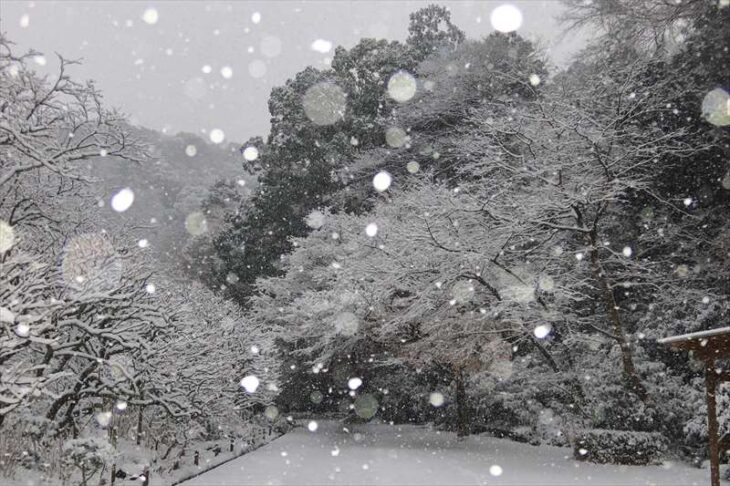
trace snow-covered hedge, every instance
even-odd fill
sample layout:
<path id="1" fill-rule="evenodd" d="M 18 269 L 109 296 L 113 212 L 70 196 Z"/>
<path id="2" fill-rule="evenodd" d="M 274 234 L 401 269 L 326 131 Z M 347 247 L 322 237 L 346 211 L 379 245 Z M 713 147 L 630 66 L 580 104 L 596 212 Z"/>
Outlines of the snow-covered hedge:
<path id="1" fill-rule="evenodd" d="M 655 462 L 667 448 L 667 439 L 659 433 L 651 433 L 631 431 L 594 429 L 581 432 L 574 443 L 574 455 L 576 459 L 599 463 L 605 463 L 629 465 L 644 465 Z"/>

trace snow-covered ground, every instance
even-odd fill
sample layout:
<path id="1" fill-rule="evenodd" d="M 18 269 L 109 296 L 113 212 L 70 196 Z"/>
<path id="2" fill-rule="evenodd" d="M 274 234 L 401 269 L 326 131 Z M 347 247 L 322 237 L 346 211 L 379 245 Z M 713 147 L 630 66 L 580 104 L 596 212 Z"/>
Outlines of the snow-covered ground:
<path id="1" fill-rule="evenodd" d="M 709 473 L 682 463 L 666 462 L 661 466 L 617 466 L 583 463 L 573 460 L 569 449 L 545 446 L 536 447 L 486 436 L 477 436 L 458 441 L 454 434 L 441 432 L 426 427 L 373 424 L 350 426 L 347 432 L 335 421 L 321 421 L 314 433 L 306 427 L 296 429 L 279 439 L 253 452 L 184 483 L 185 486 L 244 485 L 316 485 L 337 484 L 360 485 L 530 485 L 650 485 L 679 486 L 704 485 L 709 482 Z"/>

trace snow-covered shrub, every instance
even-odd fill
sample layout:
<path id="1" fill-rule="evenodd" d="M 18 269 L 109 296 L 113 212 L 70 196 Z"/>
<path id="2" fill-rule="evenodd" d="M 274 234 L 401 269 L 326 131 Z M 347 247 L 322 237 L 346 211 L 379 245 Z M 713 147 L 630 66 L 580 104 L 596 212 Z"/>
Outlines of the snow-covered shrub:
<path id="1" fill-rule="evenodd" d="M 654 410 L 654 423 L 651 431 L 660 432 L 668 439 L 672 451 L 689 458 L 704 454 L 707 448 L 706 406 L 704 384 L 704 376 L 687 376 L 682 373 L 681 364 L 675 370 L 661 363 L 645 362 L 641 367 L 646 369 L 647 383 L 654 400 L 650 405 Z M 722 426 L 728 418 L 727 396 L 720 387 L 718 394 L 718 417 Z"/>
<path id="2" fill-rule="evenodd" d="M 515 361 L 513 369 L 514 373 L 509 376 L 494 377 L 490 387 L 487 380 L 480 380 L 474 384 L 471 400 L 474 408 L 473 422 L 477 432 L 485 431 L 500 437 L 508 437 L 515 441 L 537 444 L 544 443 L 560 446 L 566 445 L 572 429 L 585 427 L 587 423 L 583 415 L 585 408 L 573 374 L 547 375 L 551 379 L 546 379 L 546 370 L 540 361 L 527 357 Z"/>
<path id="3" fill-rule="evenodd" d="M 55 429 L 53 423 L 42 416 L 29 410 L 21 413 L 13 414 L 6 419 L 0 432 L 0 477 L 13 477 L 22 476 L 26 470 L 40 471 L 43 475 L 56 472 L 61 468 L 60 447 L 62 441 L 54 436 Z"/>
<path id="4" fill-rule="evenodd" d="M 592 391 L 591 398 L 592 405 L 590 409 L 593 426 L 602 429 L 616 429 L 646 431 L 653 430 L 653 410 L 649 408 L 623 385 L 619 379 L 610 381 L 610 377 L 606 377 L 606 381 Z"/>
<path id="5" fill-rule="evenodd" d="M 64 445 L 63 449 L 65 456 L 64 460 L 67 468 L 67 474 L 71 473 L 74 467 L 80 470 L 82 478 L 81 485 L 86 485 L 89 479 L 101 469 L 104 465 L 112 462 L 115 456 L 114 449 L 106 440 L 94 438 L 69 439 Z"/>
<path id="6" fill-rule="evenodd" d="M 42 416 L 29 414 L 21 414 L 19 424 L 22 435 L 26 440 L 30 440 L 31 450 L 24 451 L 22 463 L 24 467 L 31 469 L 40 468 L 43 464 L 47 464 L 47 459 L 43 457 L 44 449 L 47 445 L 49 435 L 54 433 L 55 423 Z"/>
<path id="7" fill-rule="evenodd" d="M 683 452 L 696 457 L 705 457 L 708 442 L 707 411 L 704 393 L 704 379 L 696 376 L 691 383 L 692 387 L 685 387 L 685 399 L 681 411 L 684 419 L 683 426 L 677 432 L 685 448 Z M 727 384 L 721 384 L 716 393 L 718 418 L 721 432 L 727 430 L 730 422 L 730 395 Z"/>
<path id="8" fill-rule="evenodd" d="M 637 368 L 652 398 L 649 402 L 645 403 L 629 391 L 616 363 L 616 359 L 605 360 L 593 365 L 584 386 L 587 397 L 586 409 L 590 424 L 586 428 L 662 433 L 672 451 L 686 457 L 704 455 L 707 444 L 706 408 L 702 373 L 686 368 L 687 364 L 681 362 L 682 356 L 674 357 L 673 367 L 659 361 L 668 359 L 652 349 L 650 353 L 644 348 L 654 345 L 647 338 L 633 348 L 637 357 Z M 722 423 L 722 414 L 726 408 L 722 406 L 723 394 L 719 393 L 718 411 Z M 585 366 L 588 370 L 588 361 Z"/>
<path id="9" fill-rule="evenodd" d="M 645 465 L 655 462 L 667 448 L 667 440 L 663 435 L 656 433 L 629 431 L 594 429 L 581 432 L 574 443 L 574 455 L 576 459 L 599 463 L 606 463 L 628 465 Z"/>

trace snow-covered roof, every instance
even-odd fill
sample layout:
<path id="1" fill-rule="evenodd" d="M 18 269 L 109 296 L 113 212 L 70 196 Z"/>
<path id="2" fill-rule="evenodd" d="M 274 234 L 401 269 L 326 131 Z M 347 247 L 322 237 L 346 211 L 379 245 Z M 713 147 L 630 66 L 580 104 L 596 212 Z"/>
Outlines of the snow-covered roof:
<path id="1" fill-rule="evenodd" d="M 668 344 L 678 342 L 690 340 L 696 340 L 705 338 L 709 338 L 714 336 L 726 334 L 730 334 L 730 327 L 722 327 L 724 328 L 719 328 L 702 331 L 658 339 L 657 342 L 664 344 Z"/>
<path id="2" fill-rule="evenodd" d="M 657 342 L 661 344 L 668 344 L 674 347 L 690 350 L 701 351 L 705 354 L 712 355 L 717 357 L 730 356 L 730 326 L 713 329 L 658 339 Z"/>

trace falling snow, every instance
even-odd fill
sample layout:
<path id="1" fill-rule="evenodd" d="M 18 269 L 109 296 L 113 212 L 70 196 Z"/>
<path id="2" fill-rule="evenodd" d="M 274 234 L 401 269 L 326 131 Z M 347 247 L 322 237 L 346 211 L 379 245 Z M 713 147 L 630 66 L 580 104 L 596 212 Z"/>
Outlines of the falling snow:
<path id="1" fill-rule="evenodd" d="M 539 339 L 543 339 L 547 337 L 550 333 L 552 330 L 552 326 L 549 324 L 543 324 L 536 326 L 533 331 L 534 336 L 538 338 Z"/>
<path id="2" fill-rule="evenodd" d="M 153 25 L 157 23 L 159 19 L 158 11 L 154 8 L 148 8 L 142 13 L 142 18 L 144 22 L 150 25 Z"/>
<path id="3" fill-rule="evenodd" d="M 388 172 L 382 171 L 374 176 L 373 181 L 373 187 L 379 192 L 384 192 L 391 186 L 392 178 Z"/>
<path id="4" fill-rule="evenodd" d="M 365 231 L 365 233 L 370 237 L 374 237 L 377 235 L 378 231 L 378 227 L 376 223 L 370 223 L 366 226 Z"/>
<path id="5" fill-rule="evenodd" d="M 314 210 L 307 216 L 306 221 L 307 226 L 313 229 L 317 229 L 323 226 L 325 222 L 326 218 L 325 214 L 318 210 Z"/>
<path id="6" fill-rule="evenodd" d="M 220 72 L 221 76 L 225 79 L 231 79 L 233 76 L 233 69 L 229 66 L 225 66 L 221 68 Z"/>
<path id="7" fill-rule="evenodd" d="M 504 4 L 495 8 L 490 15 L 490 20 L 493 28 L 498 31 L 503 33 L 507 33 L 515 31 L 521 27 L 523 19 L 522 13 L 519 8 L 511 4 Z"/>
<path id="8" fill-rule="evenodd" d="M 329 53 L 332 48 L 332 42 L 322 39 L 318 39 L 313 41 L 310 48 L 315 51 L 324 54 Z"/>
<path id="9" fill-rule="evenodd" d="M 501 476 L 503 474 L 503 470 L 501 466 L 497 465 L 493 465 L 489 467 L 489 471 L 490 475 L 497 477 Z"/>
<path id="10" fill-rule="evenodd" d="M 208 228 L 207 220 L 204 214 L 199 211 L 195 211 L 186 216 L 184 224 L 186 230 L 190 235 L 195 236 L 199 236 L 207 232 Z"/>
<path id="11" fill-rule="evenodd" d="M 267 71 L 267 67 L 266 63 L 262 60 L 257 59 L 252 61 L 248 64 L 248 71 L 250 76 L 257 79 L 265 76 Z"/>
<path id="12" fill-rule="evenodd" d="M 246 161 L 252 162 L 256 160 L 259 156 L 259 152 L 257 148 L 253 146 L 250 146 L 245 148 L 243 152 L 243 156 Z"/>
<path id="13" fill-rule="evenodd" d="M 223 130 L 219 129 L 215 129 L 211 130 L 209 136 L 210 140 L 215 144 L 219 144 L 223 142 L 225 138 L 225 134 L 224 134 Z"/>
<path id="14" fill-rule="evenodd" d="M 405 145 L 407 141 L 407 135 L 405 131 L 399 127 L 390 127 L 386 130 L 385 139 L 386 137 L 386 142 L 390 147 L 397 148 L 401 147 Z"/>
<path id="15" fill-rule="evenodd" d="M 114 211 L 119 212 L 124 212 L 128 210 L 132 205 L 134 201 L 135 197 L 134 192 L 129 188 L 125 188 L 120 190 L 112 196 L 111 201 L 111 206 Z"/>
<path id="16" fill-rule="evenodd" d="M 259 386 L 259 380 L 256 376 L 250 375 L 241 379 L 240 382 L 241 387 L 243 387 L 247 393 L 255 393 Z"/>
<path id="17" fill-rule="evenodd" d="M 316 84 L 307 90 L 303 97 L 302 101 L 303 107 L 307 117 L 314 123 L 318 125 L 331 125 L 343 119 L 346 111 L 346 95 L 342 89 L 338 85 L 328 82 L 324 82 Z"/>
<path id="18" fill-rule="evenodd" d="M 415 96 L 417 89 L 417 83 L 414 77 L 409 73 L 405 71 L 398 71 L 389 78 L 387 85 L 387 90 L 390 97 L 394 100 L 400 103 L 404 103 L 410 100 Z"/>
<path id="19" fill-rule="evenodd" d="M 349 389 L 354 391 L 358 389 L 362 384 L 362 379 L 358 377 L 354 377 L 349 379 L 347 384 Z"/>
<path id="20" fill-rule="evenodd" d="M 729 2 L 622 2 L 619 10 L 601 2 L 451 2 L 444 6 L 400 2 L 129 2 L 4 2 L 0 61 L 0 421 L 3 450 L 0 484 L 93 484 L 134 482 L 156 484 L 618 484 L 706 484 L 712 473 L 707 437 L 724 434 L 728 389 L 706 392 L 701 374 L 713 356 L 719 369 L 729 309 L 730 96 L 727 84 Z M 717 400 L 719 431 L 708 430 L 707 397 Z"/>
<path id="21" fill-rule="evenodd" d="M 445 402 L 445 400 L 444 395 L 438 392 L 434 392 L 429 395 L 429 402 L 432 406 L 437 407 L 441 407 Z"/>

